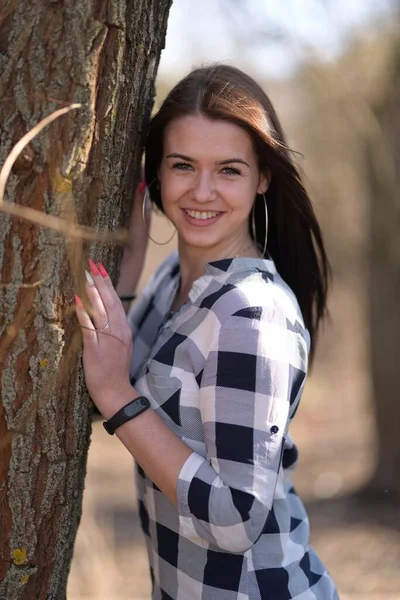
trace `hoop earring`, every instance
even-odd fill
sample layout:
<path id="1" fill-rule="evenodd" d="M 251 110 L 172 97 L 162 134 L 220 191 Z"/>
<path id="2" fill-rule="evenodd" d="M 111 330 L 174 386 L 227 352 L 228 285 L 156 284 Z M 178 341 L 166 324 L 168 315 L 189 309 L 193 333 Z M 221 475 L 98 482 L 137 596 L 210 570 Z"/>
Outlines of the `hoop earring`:
<path id="1" fill-rule="evenodd" d="M 264 193 L 262 193 L 258 195 L 262 195 L 264 201 L 265 217 L 265 238 L 263 252 L 262 254 L 264 258 L 267 249 L 268 231 L 268 212 L 266 198 Z M 252 211 L 252 229 L 253 239 L 256 244 L 257 244 L 256 230 L 255 215 L 255 208 L 256 200 L 253 204 Z"/>
<path id="2" fill-rule="evenodd" d="M 145 215 L 145 209 L 146 203 L 148 200 L 151 202 L 150 198 L 149 189 L 150 185 L 152 185 L 156 179 L 154 179 L 152 183 L 147 187 L 146 188 L 142 203 L 142 217 L 145 227 L 149 229 L 146 222 Z M 153 238 L 151 237 L 150 233 L 147 234 L 149 239 L 155 243 L 156 245 L 160 245 L 162 246 L 167 244 L 172 241 L 172 240 L 176 233 L 176 229 L 175 229 L 171 237 L 166 241 L 162 242 L 158 242 Z"/>

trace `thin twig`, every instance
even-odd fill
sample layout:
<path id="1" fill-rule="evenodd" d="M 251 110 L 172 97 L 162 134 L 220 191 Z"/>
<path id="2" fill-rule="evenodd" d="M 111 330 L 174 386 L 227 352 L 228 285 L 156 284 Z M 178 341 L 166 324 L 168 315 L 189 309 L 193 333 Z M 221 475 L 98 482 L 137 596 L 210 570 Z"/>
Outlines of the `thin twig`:
<path id="1" fill-rule="evenodd" d="M 16 287 L 23 289 L 25 289 L 37 287 L 40 285 L 50 277 L 48 275 L 47 277 L 37 281 L 29 284 L 27 283 L 16 283 L 12 282 L 6 283 L 1 283 L 0 285 L 0 289 Z"/>
<path id="2" fill-rule="evenodd" d="M 27 144 L 45 127 L 59 117 L 71 111 L 81 107 L 81 104 L 76 103 L 55 111 L 46 117 L 22 137 L 15 145 L 10 152 L 0 172 L 0 211 L 4 212 L 13 216 L 27 220 L 37 225 L 51 229 L 69 238 L 74 238 L 105 242 L 117 242 L 126 243 L 128 234 L 126 230 L 120 229 L 113 232 L 96 232 L 91 227 L 79 225 L 72 225 L 64 219 L 50 215 L 29 207 L 18 205 L 14 203 L 4 201 L 4 197 L 5 187 L 13 165 L 18 156 Z"/>
<path id="3" fill-rule="evenodd" d="M 26 95 L 28 100 L 35 99 L 63 106 L 70 106 L 69 102 L 64 100 L 59 99 L 49 96 L 35 92 Z M 15 101 L 15 96 L 10 96 L 6 97 L 0 98 L 0 102 L 6 102 Z"/>

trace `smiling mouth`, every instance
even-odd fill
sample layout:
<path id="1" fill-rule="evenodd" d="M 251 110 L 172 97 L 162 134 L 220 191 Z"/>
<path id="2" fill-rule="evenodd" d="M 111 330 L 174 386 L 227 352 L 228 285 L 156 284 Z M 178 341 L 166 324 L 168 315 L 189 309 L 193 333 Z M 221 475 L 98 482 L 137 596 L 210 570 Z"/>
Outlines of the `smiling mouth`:
<path id="1" fill-rule="evenodd" d="M 196 211 L 184 209 L 185 212 L 191 217 L 200 220 L 205 220 L 214 218 L 221 214 L 221 212 L 215 211 L 211 212 L 211 211 L 204 212 L 206 211 L 199 212 L 201 211 Z"/>

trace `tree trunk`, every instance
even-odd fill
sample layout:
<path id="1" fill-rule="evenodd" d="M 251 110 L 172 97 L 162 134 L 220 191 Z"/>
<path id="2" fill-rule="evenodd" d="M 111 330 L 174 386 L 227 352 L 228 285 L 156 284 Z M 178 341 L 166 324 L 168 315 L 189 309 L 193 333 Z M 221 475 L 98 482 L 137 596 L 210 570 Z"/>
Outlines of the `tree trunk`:
<path id="1" fill-rule="evenodd" d="M 80 102 L 83 107 L 54 121 L 20 154 L 8 183 L 6 200 L 111 231 L 126 223 L 133 186 L 137 185 L 144 130 L 153 102 L 155 76 L 165 36 L 168 13 L 172 0 L 100 1 L 91 0 L 5 0 L 0 15 L 0 165 L 16 141 L 46 115 L 65 104 Z M 117 246 L 66 240 L 58 233 L 0 213 L 0 394 L 0 600 L 64 599 L 74 540 L 79 522 L 90 428 L 90 410 L 79 361 L 81 343 L 73 308 L 73 290 L 83 290 L 83 273 L 88 255 L 105 262 L 110 273 L 115 276 L 120 255 Z"/>
<path id="2" fill-rule="evenodd" d="M 375 472 L 366 491 L 380 499 L 394 502 L 400 500 L 400 375 L 399 360 L 400 338 L 400 204 L 399 200 L 400 176 L 400 40 L 396 39 L 386 83 L 382 88 L 381 96 L 376 112 L 379 125 L 379 135 L 369 147 L 367 153 L 368 157 L 367 172 L 369 179 L 371 195 L 370 200 L 370 284 L 369 288 L 371 343 L 371 361 L 377 434 L 377 458 Z"/>

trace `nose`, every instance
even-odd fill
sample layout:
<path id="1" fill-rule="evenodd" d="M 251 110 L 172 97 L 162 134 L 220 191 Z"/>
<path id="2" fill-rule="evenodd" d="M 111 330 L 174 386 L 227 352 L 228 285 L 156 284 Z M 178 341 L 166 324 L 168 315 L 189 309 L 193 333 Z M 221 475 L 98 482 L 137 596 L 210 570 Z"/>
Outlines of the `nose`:
<path id="1" fill-rule="evenodd" d="M 204 172 L 197 175 L 192 192 L 193 198 L 196 202 L 203 203 L 210 202 L 214 200 L 216 195 L 212 176 L 209 174 Z"/>

